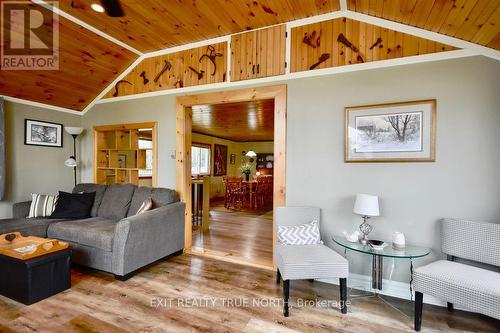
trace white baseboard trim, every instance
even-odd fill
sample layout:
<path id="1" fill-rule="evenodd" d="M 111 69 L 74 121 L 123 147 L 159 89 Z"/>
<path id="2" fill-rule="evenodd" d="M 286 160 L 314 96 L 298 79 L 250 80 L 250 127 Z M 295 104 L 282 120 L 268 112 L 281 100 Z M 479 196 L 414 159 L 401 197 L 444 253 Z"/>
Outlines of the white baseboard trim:
<path id="1" fill-rule="evenodd" d="M 350 273 L 347 282 L 349 288 L 351 288 L 367 292 L 373 292 L 377 291 L 379 294 L 403 299 L 410 300 L 410 296 L 409 283 L 383 279 L 382 283 L 383 289 L 380 291 L 371 288 L 371 277 L 366 275 Z M 447 307 L 447 303 L 429 295 L 424 295 L 423 299 L 424 303 L 443 307 Z M 318 279 L 318 281 L 332 284 L 339 285 L 339 280 L 338 279 Z M 456 306 L 455 308 L 459 310 L 470 311 L 470 310 Z M 413 300 L 414 298 L 414 290 L 413 292 Z"/>

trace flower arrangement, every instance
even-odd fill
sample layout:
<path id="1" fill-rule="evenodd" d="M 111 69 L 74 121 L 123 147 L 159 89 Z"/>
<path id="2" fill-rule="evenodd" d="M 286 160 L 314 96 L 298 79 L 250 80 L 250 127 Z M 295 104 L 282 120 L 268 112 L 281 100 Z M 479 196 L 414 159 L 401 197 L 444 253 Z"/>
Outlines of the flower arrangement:
<path id="1" fill-rule="evenodd" d="M 245 175 L 246 180 L 248 180 L 250 175 L 252 171 L 252 168 L 250 164 L 248 163 L 244 163 L 239 169 L 241 173 Z"/>

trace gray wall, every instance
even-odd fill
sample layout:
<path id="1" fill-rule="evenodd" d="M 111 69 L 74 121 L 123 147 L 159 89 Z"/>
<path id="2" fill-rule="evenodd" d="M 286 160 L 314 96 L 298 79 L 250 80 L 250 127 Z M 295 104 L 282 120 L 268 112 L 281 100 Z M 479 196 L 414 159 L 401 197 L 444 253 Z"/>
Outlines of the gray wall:
<path id="1" fill-rule="evenodd" d="M 432 247 L 438 254 L 440 248 L 438 220 L 443 217 L 458 217 L 491 221 L 500 221 L 500 100 L 500 62 L 478 57 L 346 74 L 330 77 L 292 81 L 288 84 L 287 205 L 316 205 L 322 208 L 323 237 L 333 246 L 327 235 L 355 230 L 362 219 L 352 213 L 355 193 L 366 193 L 379 195 L 381 204 L 381 216 L 372 220 L 374 228 L 371 238 L 390 240 L 394 231 L 404 232 L 409 244 Z M 370 163 L 351 164 L 343 162 L 344 145 L 344 107 L 433 98 L 437 99 L 437 128 L 436 163 Z M 363 274 L 370 274 L 370 262 L 362 254 L 349 254 L 352 271 Z M 392 279 L 406 281 L 409 267 L 407 261 L 397 261 Z M 392 260 L 387 260 L 385 279 L 390 275 Z M 415 263 L 420 263 L 434 259 L 435 255 Z"/>
<path id="2" fill-rule="evenodd" d="M 393 231 L 405 232 L 409 244 L 433 247 L 435 254 L 415 263 L 419 265 L 440 256 L 438 221 L 441 217 L 450 216 L 493 221 L 500 221 L 500 175 L 498 170 L 500 163 L 500 96 L 499 92 L 500 66 L 498 62 L 481 57 L 476 57 L 372 70 L 324 77 L 288 81 L 287 205 L 314 205 L 322 208 L 323 238 L 333 247 L 328 235 L 355 230 L 362 219 L 351 212 L 355 193 L 369 193 L 379 195 L 381 202 L 381 217 L 373 219 L 374 229 L 371 237 L 390 240 Z M 433 163 L 415 163 L 347 164 L 343 162 L 344 125 L 343 111 L 345 106 L 416 100 L 437 98 L 437 160 Z M 175 186 L 175 161 L 168 156 L 175 147 L 175 100 L 172 95 L 131 101 L 98 105 L 83 117 L 87 129 L 92 125 L 157 120 L 160 128 L 159 185 L 169 187 Z M 387 260 L 385 277 L 407 282 L 409 267 L 408 262 Z M 349 254 L 353 272 L 368 275 L 370 268 L 369 258 L 359 254 Z M 85 140 L 86 164 L 85 180 L 92 181 L 92 142 L 87 136 Z M 395 270 L 391 276 L 392 263 Z"/>
<path id="3" fill-rule="evenodd" d="M 32 146 L 24 145 L 24 122 L 26 118 L 59 123 L 69 126 L 81 126 L 81 116 L 61 112 L 57 112 L 16 103 L 5 102 L 6 154 L 6 191 L 4 199 L 0 203 L 0 218 L 11 217 L 11 211 L 12 203 L 30 199 L 30 193 L 56 194 L 58 190 L 70 191 L 74 183 L 72 170 L 64 165 L 64 161 L 73 153 L 72 136 L 65 133 L 63 140 L 63 148 Z"/>
<path id="4" fill-rule="evenodd" d="M 129 123 L 150 122 L 154 121 L 158 122 L 158 186 L 170 188 L 175 188 L 175 159 L 170 156 L 175 155 L 176 139 L 175 108 L 175 97 L 171 96 L 162 96 L 112 103 L 101 104 L 96 106 L 83 116 L 82 126 L 92 133 L 93 126 Z M 93 163 L 93 139 L 91 135 L 87 135 L 81 142 L 82 155 L 82 180 L 91 183 L 94 179 L 92 163 Z"/>

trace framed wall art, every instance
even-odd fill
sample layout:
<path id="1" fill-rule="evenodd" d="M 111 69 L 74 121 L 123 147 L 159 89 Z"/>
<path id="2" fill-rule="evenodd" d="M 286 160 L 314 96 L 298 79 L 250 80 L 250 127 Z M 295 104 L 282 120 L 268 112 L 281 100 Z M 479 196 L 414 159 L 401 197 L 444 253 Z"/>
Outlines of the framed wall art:
<path id="1" fill-rule="evenodd" d="M 56 147 L 61 148 L 63 145 L 63 125 L 61 124 L 47 122 L 29 119 L 25 119 L 25 145 L 31 145 L 51 147 Z"/>
<path id="2" fill-rule="evenodd" d="M 345 162 L 435 162 L 436 101 L 435 99 L 409 102 L 351 107 L 345 108 Z"/>
<path id="3" fill-rule="evenodd" d="M 214 176 L 223 176 L 227 174 L 227 163 L 228 147 L 224 145 L 214 144 Z"/>

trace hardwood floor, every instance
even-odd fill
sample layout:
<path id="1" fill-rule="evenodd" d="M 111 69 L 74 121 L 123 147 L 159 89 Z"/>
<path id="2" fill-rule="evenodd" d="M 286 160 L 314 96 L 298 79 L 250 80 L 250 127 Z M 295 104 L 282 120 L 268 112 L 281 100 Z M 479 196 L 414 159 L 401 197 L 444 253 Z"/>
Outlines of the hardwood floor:
<path id="1" fill-rule="evenodd" d="M 236 262 L 244 262 L 259 267 L 264 267 L 273 268 L 273 262 L 272 254 L 273 248 L 273 240 L 272 209 L 268 210 L 255 211 L 249 210 L 229 210 L 224 207 L 222 203 L 212 205 L 210 212 L 210 227 L 209 231 L 203 233 L 199 230 L 193 232 L 193 249 L 213 257 L 221 257 Z"/>
<path id="2" fill-rule="evenodd" d="M 290 317 L 284 318 L 282 314 L 282 304 L 272 304 L 266 307 L 266 302 L 281 300 L 282 285 L 276 285 L 274 272 L 190 255 L 183 255 L 155 263 L 125 282 L 115 280 L 109 274 L 78 268 L 72 269 L 72 288 L 64 292 L 30 306 L 25 306 L 0 296 L 0 332 L 231 332 L 272 332 L 281 333 L 304 332 L 412 332 L 412 320 L 375 298 L 354 299 L 347 315 L 342 315 L 338 309 L 297 305 L 302 300 L 339 300 L 338 287 L 320 282 L 292 281 Z M 500 321 L 483 316 L 459 311 L 449 312 L 444 308 L 424 305 L 422 332 L 499 332 Z M 200 304 L 202 299 L 215 300 L 215 306 L 194 306 L 192 302 L 197 300 Z M 253 300 L 261 300 L 254 307 Z M 242 303 L 246 298 L 250 304 Z"/>

